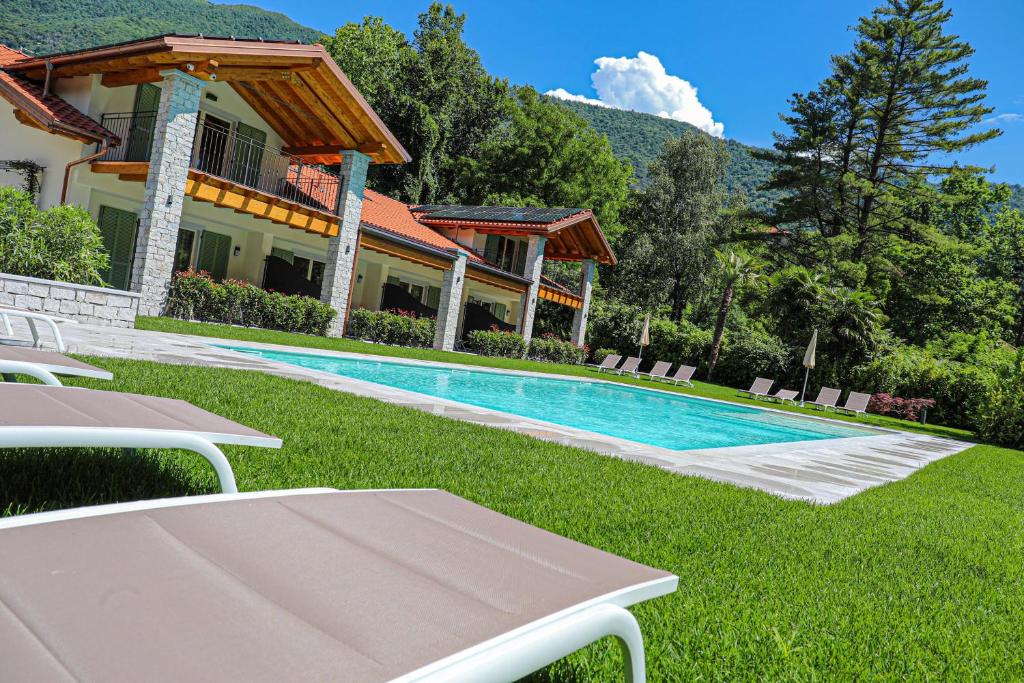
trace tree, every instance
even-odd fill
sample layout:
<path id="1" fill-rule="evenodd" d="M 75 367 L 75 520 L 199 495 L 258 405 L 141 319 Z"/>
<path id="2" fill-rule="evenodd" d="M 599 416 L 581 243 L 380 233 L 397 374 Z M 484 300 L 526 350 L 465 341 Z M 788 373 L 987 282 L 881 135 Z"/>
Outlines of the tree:
<path id="1" fill-rule="evenodd" d="M 668 303 L 671 319 L 679 321 L 690 297 L 706 284 L 715 245 L 721 243 L 727 228 L 721 217 L 725 193 L 721 185 L 729 155 L 721 141 L 696 131 L 690 131 L 678 138 L 670 139 L 650 169 L 651 182 L 647 187 L 635 192 L 622 215 L 627 228 L 618 245 L 620 260 L 612 286 L 614 295 L 648 307 Z"/>
<path id="2" fill-rule="evenodd" d="M 757 271 L 758 266 L 753 261 L 752 257 L 731 250 L 725 253 L 715 250 L 715 257 L 720 263 L 723 282 L 723 291 L 719 306 L 714 333 L 708 359 L 708 368 L 707 379 L 711 380 L 719 356 L 727 318 L 737 288 L 756 279 L 760 275 Z"/>
<path id="3" fill-rule="evenodd" d="M 886 246 L 886 235 L 913 237 L 918 226 L 902 207 L 930 189 L 925 181 L 931 176 L 949 174 L 956 166 L 943 163 L 939 156 L 964 150 L 1001 134 L 998 129 L 969 130 L 993 109 L 983 104 L 986 81 L 967 76 L 971 46 L 943 30 L 951 15 L 940 0 L 887 0 L 884 5 L 857 23 L 857 41 L 851 53 L 833 58 L 832 74 L 810 94 L 793 96 L 791 113 L 783 118 L 790 133 L 776 136 L 774 159 L 780 167 L 766 188 L 788 193 L 767 220 L 811 231 L 796 230 L 796 235 L 816 235 L 834 243 L 796 241 L 796 246 L 812 247 L 816 258 L 822 258 L 822 251 L 841 249 L 843 257 L 860 259 Z"/>

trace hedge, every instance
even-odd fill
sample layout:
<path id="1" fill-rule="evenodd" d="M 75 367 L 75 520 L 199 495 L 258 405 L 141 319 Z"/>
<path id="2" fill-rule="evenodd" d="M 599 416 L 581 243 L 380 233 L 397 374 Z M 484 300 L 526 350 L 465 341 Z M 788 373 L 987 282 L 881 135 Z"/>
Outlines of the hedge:
<path id="1" fill-rule="evenodd" d="M 565 341 L 550 332 L 531 339 L 528 350 L 528 357 L 535 360 L 565 364 L 583 364 L 588 354 L 588 349 L 578 347 L 569 341 Z"/>
<path id="2" fill-rule="evenodd" d="M 429 347 L 433 345 L 436 328 L 436 319 L 431 317 L 418 317 L 413 312 L 372 311 L 362 308 L 352 311 L 345 332 L 350 336 L 369 341 L 402 346 Z"/>
<path id="3" fill-rule="evenodd" d="M 207 321 L 325 336 L 337 313 L 331 306 L 311 297 L 269 292 L 246 282 L 231 280 L 216 284 L 206 271 L 191 271 L 179 272 L 173 279 L 166 309 L 168 315 L 182 319 Z"/>
<path id="4" fill-rule="evenodd" d="M 481 355 L 514 358 L 521 358 L 525 356 L 527 351 L 527 346 L 523 337 L 513 332 L 494 330 L 489 331 L 481 330 L 475 330 L 469 334 L 466 345 L 468 349 Z"/>

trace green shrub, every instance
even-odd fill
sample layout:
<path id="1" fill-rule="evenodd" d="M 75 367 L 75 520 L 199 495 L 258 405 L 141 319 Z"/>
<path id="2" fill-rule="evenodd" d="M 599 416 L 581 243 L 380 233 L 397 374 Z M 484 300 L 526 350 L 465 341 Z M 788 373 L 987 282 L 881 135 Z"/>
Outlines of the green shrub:
<path id="1" fill-rule="evenodd" d="M 984 440 L 1010 448 L 1024 449 L 1024 351 L 1020 351 L 1014 369 L 1001 377 L 994 385 L 991 390 L 978 404 L 974 417 L 974 425 L 977 435 Z"/>
<path id="2" fill-rule="evenodd" d="M 436 319 L 426 317 L 418 317 L 411 313 L 386 311 L 372 311 L 365 309 L 357 309 L 351 313 L 346 331 L 349 336 L 380 343 L 405 346 L 429 347 L 433 345 L 436 328 Z"/>
<path id="3" fill-rule="evenodd" d="M 246 282 L 234 280 L 216 284 L 206 272 L 188 271 L 176 274 L 173 280 L 167 303 L 167 315 L 183 319 L 209 321 L 324 336 L 338 313 L 329 305 L 310 297 L 268 292 Z"/>
<path id="4" fill-rule="evenodd" d="M 528 357 L 535 360 L 566 364 L 583 364 L 588 354 L 587 348 L 581 348 L 570 342 L 562 340 L 553 334 L 547 333 L 531 339 L 528 350 Z"/>
<path id="5" fill-rule="evenodd" d="M 749 385 L 755 376 L 760 376 L 781 379 L 788 375 L 792 365 L 799 359 L 797 354 L 784 343 L 780 338 L 753 327 L 730 332 L 724 342 L 714 373 L 714 381 L 728 385 L 737 386 Z"/>
<path id="6" fill-rule="evenodd" d="M 475 330 L 468 335 L 467 348 L 481 355 L 514 358 L 521 358 L 526 355 L 527 347 L 525 340 L 519 335 L 515 333 L 496 330 L 489 331 L 481 330 Z"/>
<path id="7" fill-rule="evenodd" d="M 29 193 L 10 187 L 0 187 L 0 272 L 81 284 L 104 285 L 100 273 L 108 267 L 109 259 L 96 224 L 85 210 L 77 206 L 61 205 L 42 211 L 36 208 Z"/>
<path id="8" fill-rule="evenodd" d="M 616 349 L 610 348 L 599 348 L 594 353 L 592 359 L 595 364 L 599 364 L 604 361 L 604 359 L 610 355 L 621 355 Z"/>

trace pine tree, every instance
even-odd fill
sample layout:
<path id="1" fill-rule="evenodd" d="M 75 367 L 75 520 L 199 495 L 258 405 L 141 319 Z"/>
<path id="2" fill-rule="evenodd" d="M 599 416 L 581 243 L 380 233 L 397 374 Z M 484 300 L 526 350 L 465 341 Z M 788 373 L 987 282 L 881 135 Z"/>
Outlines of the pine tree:
<path id="1" fill-rule="evenodd" d="M 858 22 L 856 42 L 850 54 L 834 57 L 832 74 L 812 92 L 791 98 L 792 113 L 782 117 L 790 132 L 777 136 L 773 158 L 780 166 L 767 188 L 787 192 L 767 221 L 799 227 L 794 245 L 813 248 L 819 258 L 823 251 L 841 250 L 841 256 L 862 259 L 884 244 L 883 236 L 893 234 L 912 237 L 917 227 L 902 206 L 930 190 L 925 181 L 933 176 L 947 174 L 957 167 L 943 158 L 1000 135 L 999 129 L 969 130 L 993 110 L 984 104 L 986 81 L 968 76 L 968 60 L 974 53 L 972 46 L 943 30 L 951 15 L 940 0 L 887 0 L 886 4 Z"/>

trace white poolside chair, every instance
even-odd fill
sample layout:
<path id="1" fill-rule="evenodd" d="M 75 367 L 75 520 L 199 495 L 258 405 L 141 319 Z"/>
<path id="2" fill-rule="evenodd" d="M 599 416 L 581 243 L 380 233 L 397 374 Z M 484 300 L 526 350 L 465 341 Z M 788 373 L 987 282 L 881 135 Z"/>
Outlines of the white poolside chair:
<path id="1" fill-rule="evenodd" d="M 841 395 L 841 390 L 827 387 L 822 387 L 817 397 L 814 401 L 807 401 L 806 405 L 818 407 L 825 411 L 830 407 L 834 409 Z"/>
<path id="2" fill-rule="evenodd" d="M 650 371 L 646 373 L 641 372 L 635 374 L 639 377 L 645 377 L 651 380 L 662 380 L 666 379 L 671 368 L 671 362 L 658 361 Z"/>
<path id="3" fill-rule="evenodd" d="M 851 414 L 862 414 L 866 412 L 869 402 L 871 398 L 871 394 L 856 392 L 851 391 L 846 401 L 844 406 L 839 407 L 835 407 L 836 412 L 840 411 Z"/>
<path id="4" fill-rule="evenodd" d="M 232 493 L 237 491 L 234 475 L 229 463 L 216 444 L 230 444 L 281 448 L 281 440 L 209 412 L 181 400 L 83 388 L 10 383 L 0 385 L 0 448 L 85 447 L 186 449 L 198 453 L 208 460 L 216 471 L 222 491 Z"/>
<path id="5" fill-rule="evenodd" d="M 757 377 L 753 383 L 749 390 L 741 390 L 737 392 L 737 395 L 747 394 L 749 397 L 754 399 L 767 397 L 774 382 L 774 380 L 772 379 Z"/>
<path id="6" fill-rule="evenodd" d="M 57 386 L 62 385 L 54 375 L 86 377 L 109 380 L 113 378 L 110 372 L 55 352 L 20 346 L 0 345 L 0 376 L 7 382 L 15 381 L 15 375 L 20 374 L 31 376 L 45 383 Z"/>
<path id="7" fill-rule="evenodd" d="M 795 404 L 795 400 L 799 393 L 796 390 L 780 389 L 778 391 L 767 396 L 768 400 L 776 401 L 782 404 L 784 404 L 787 400 Z"/>
<path id="8" fill-rule="evenodd" d="M 57 352 L 65 353 L 67 349 L 57 324 L 77 324 L 76 320 L 68 318 L 19 309 L 0 307 L 0 344 L 30 345 L 36 347 L 42 348 L 44 343 L 39 333 L 39 324 L 45 325 L 50 330 Z M 14 339 L 14 330 L 11 322 L 12 318 L 25 320 L 32 338 L 31 344 L 27 340 Z"/>
<path id="9" fill-rule="evenodd" d="M 678 386 L 678 384 L 683 383 L 693 388 L 692 378 L 696 370 L 695 366 L 682 365 L 677 370 L 675 374 L 670 377 L 666 377 L 664 381 L 671 381 L 674 385 Z"/>
<path id="10" fill-rule="evenodd" d="M 636 377 L 637 375 L 637 370 L 641 362 L 641 359 L 637 357 L 628 357 L 621 367 L 618 368 L 614 371 L 619 375 L 630 374 Z"/>
<path id="11" fill-rule="evenodd" d="M 626 681 L 645 681 L 645 659 L 640 625 L 625 607 L 676 591 L 679 578 L 533 527 L 440 490 L 363 490 L 308 489 L 180 498 L 87 507 L 0 519 L 0 584 L 16 606 L 0 611 L 0 660 L 8 680 L 319 680 L 477 683 L 517 680 L 605 637 L 615 637 L 623 648 Z"/>
<path id="12" fill-rule="evenodd" d="M 621 355 L 609 354 L 604 358 L 600 364 L 588 364 L 588 367 L 595 368 L 598 372 L 602 372 L 606 370 L 612 371 L 616 369 L 617 366 L 622 359 Z"/>

